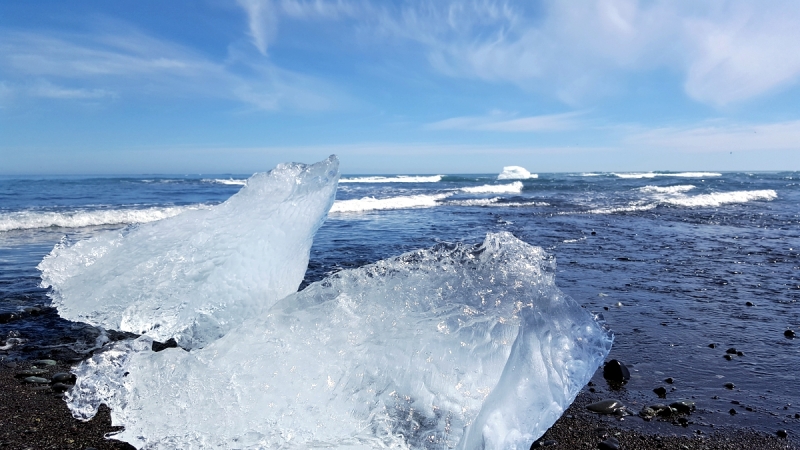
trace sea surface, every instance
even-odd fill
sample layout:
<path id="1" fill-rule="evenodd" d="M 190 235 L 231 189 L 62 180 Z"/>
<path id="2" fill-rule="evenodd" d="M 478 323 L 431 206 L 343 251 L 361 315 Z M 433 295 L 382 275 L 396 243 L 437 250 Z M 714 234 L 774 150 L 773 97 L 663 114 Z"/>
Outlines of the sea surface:
<path id="1" fill-rule="evenodd" d="M 487 232 L 506 231 L 531 244 L 541 246 L 557 258 L 557 285 L 589 310 L 601 313 L 616 337 L 610 356 L 629 365 L 633 377 L 624 389 L 642 405 L 660 402 L 651 389 L 666 386 L 669 400 L 694 399 L 704 423 L 740 427 L 750 426 L 768 432 L 783 428 L 800 437 L 800 393 L 800 340 L 784 337 L 786 329 L 800 330 L 800 172 L 752 173 L 650 172 L 646 173 L 542 173 L 524 180 L 498 179 L 498 174 L 342 176 L 335 205 L 314 240 L 308 271 L 301 287 L 342 269 L 352 268 L 441 242 L 481 243 Z M 51 357 L 78 360 L 105 342 L 105 336 L 91 326 L 64 321 L 48 304 L 47 290 L 40 288 L 39 263 L 65 236 L 72 240 L 91 237 L 96 232 L 159 220 L 194 208 L 207 208 L 226 200 L 246 183 L 246 174 L 206 176 L 46 177 L 0 177 L 0 359 Z M 740 354 L 724 357 L 730 347 Z M 733 406 L 739 414 L 727 414 Z"/>

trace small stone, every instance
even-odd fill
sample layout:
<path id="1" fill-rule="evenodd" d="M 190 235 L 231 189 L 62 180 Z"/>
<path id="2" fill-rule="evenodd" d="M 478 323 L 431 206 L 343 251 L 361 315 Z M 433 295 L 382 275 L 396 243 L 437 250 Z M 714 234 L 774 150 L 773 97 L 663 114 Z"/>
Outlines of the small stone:
<path id="1" fill-rule="evenodd" d="M 619 400 L 613 399 L 607 399 L 587 405 L 587 409 L 593 412 L 604 414 L 614 414 L 620 411 L 625 411 L 626 407 Z"/>
<path id="2" fill-rule="evenodd" d="M 62 383 L 56 383 L 51 386 L 51 389 L 55 392 L 62 393 L 60 392 L 65 392 L 71 388 L 73 386 Z"/>
<path id="3" fill-rule="evenodd" d="M 800 419 L 800 413 L 795 413 L 794 418 L 796 419 Z"/>
<path id="4" fill-rule="evenodd" d="M 679 413 L 686 414 L 693 412 L 696 408 L 695 403 L 691 401 L 685 400 L 681 400 L 671 403 L 669 406 L 672 408 L 676 409 Z"/>
<path id="5" fill-rule="evenodd" d="M 748 300 L 745 304 L 746 306 L 751 307 L 755 306 L 754 303 L 753 303 L 749 301 Z"/>
<path id="6" fill-rule="evenodd" d="M 73 373 L 60 372 L 55 374 L 51 377 L 51 381 L 59 383 L 63 383 L 74 384 L 76 377 Z"/>
<path id="7" fill-rule="evenodd" d="M 667 392 L 666 388 L 662 387 L 658 387 L 653 390 L 653 392 L 660 398 L 666 398 L 666 394 Z"/>
<path id="8" fill-rule="evenodd" d="M 737 411 L 733 408 L 732 407 L 729 411 L 729 414 L 732 415 L 736 415 L 737 413 Z"/>
<path id="9" fill-rule="evenodd" d="M 733 356 L 730 354 L 726 354 L 725 353 L 724 358 L 729 361 L 733 359 Z"/>
<path id="10" fill-rule="evenodd" d="M 788 437 L 788 433 L 787 430 L 781 429 L 776 431 L 776 433 L 778 437 L 782 438 L 786 438 Z"/>
<path id="11" fill-rule="evenodd" d="M 730 382 L 728 382 L 724 384 L 724 387 L 731 390 L 735 388 L 735 387 L 734 383 Z"/>
<path id="12" fill-rule="evenodd" d="M 714 343 L 712 343 L 708 345 L 708 347 L 713 349 L 717 347 L 718 346 Z"/>
<path id="13" fill-rule="evenodd" d="M 36 364 L 41 365 L 53 366 L 57 364 L 58 363 L 54 360 L 50 359 L 45 359 L 41 360 L 37 360 L 32 363 Z"/>
<path id="14" fill-rule="evenodd" d="M 43 374 L 47 373 L 47 370 L 41 369 L 32 368 L 30 369 L 25 370 L 18 372 L 15 376 L 15 377 L 20 378 L 43 375 Z"/>
<path id="15" fill-rule="evenodd" d="M 646 420 L 650 420 L 656 416 L 656 411 L 653 409 L 649 407 L 645 407 L 640 411 L 638 415 L 642 418 Z"/>
<path id="16" fill-rule="evenodd" d="M 737 351 L 736 355 L 740 357 L 744 356 L 744 353 L 741 351 Z"/>
<path id="17" fill-rule="evenodd" d="M 541 439 L 536 441 L 531 445 L 530 449 L 545 447 L 553 446 L 558 444 L 558 442 L 554 440 L 549 439 L 547 440 L 543 440 Z"/>
<path id="18" fill-rule="evenodd" d="M 788 329 L 784 332 L 784 336 L 788 338 L 794 338 L 795 336 L 795 332 L 793 331 L 794 330 Z"/>
<path id="19" fill-rule="evenodd" d="M 664 382 L 669 384 L 673 384 L 674 383 L 674 379 L 671 377 L 669 377 L 665 379 Z"/>
<path id="20" fill-rule="evenodd" d="M 728 348 L 726 351 L 727 354 L 736 354 L 737 352 L 737 350 L 735 348 L 731 347 L 732 348 Z"/>
<path id="21" fill-rule="evenodd" d="M 31 376 L 24 378 L 24 382 L 28 383 L 37 384 L 48 384 L 50 381 L 44 378 L 39 377 L 35 376 Z"/>
<path id="22" fill-rule="evenodd" d="M 619 442 L 616 438 L 610 437 L 603 441 L 598 444 L 598 450 L 620 450 L 620 446 Z"/>
<path id="23" fill-rule="evenodd" d="M 596 233 L 597 232 L 593 231 L 591 233 L 592 236 L 596 235 Z"/>
<path id="24" fill-rule="evenodd" d="M 612 359 L 605 364 L 603 370 L 603 377 L 610 382 L 619 383 L 623 384 L 630 380 L 630 373 L 628 368 L 621 362 L 615 359 Z"/>

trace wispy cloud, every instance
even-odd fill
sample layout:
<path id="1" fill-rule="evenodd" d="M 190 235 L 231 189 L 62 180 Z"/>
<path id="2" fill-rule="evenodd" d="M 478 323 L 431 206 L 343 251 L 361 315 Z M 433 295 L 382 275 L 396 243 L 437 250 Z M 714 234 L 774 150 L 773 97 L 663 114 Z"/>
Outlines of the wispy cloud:
<path id="1" fill-rule="evenodd" d="M 426 125 L 425 129 L 436 130 L 456 130 L 479 131 L 512 132 L 537 132 L 560 131 L 576 128 L 578 124 L 576 118 L 584 113 L 580 112 L 532 116 L 516 118 L 510 118 L 507 114 L 497 112 L 484 116 L 471 116 L 451 118 Z"/>
<path id="2" fill-rule="evenodd" d="M 108 98 L 130 94 L 137 96 L 185 97 L 229 100 L 246 104 L 257 109 L 272 110 L 286 109 L 319 110 L 330 108 L 335 100 L 336 90 L 321 80 L 277 67 L 268 61 L 256 61 L 238 54 L 232 46 L 226 61 L 215 61 L 189 48 L 167 41 L 154 38 L 131 27 L 118 26 L 115 32 L 99 32 L 91 34 L 63 34 L 36 32 L 0 32 L 0 72 L 8 81 L 7 86 L 18 94 L 43 98 L 64 99 Z M 32 76 L 42 81 L 32 87 L 28 81 Z M 59 87 L 66 84 L 72 87 Z"/>

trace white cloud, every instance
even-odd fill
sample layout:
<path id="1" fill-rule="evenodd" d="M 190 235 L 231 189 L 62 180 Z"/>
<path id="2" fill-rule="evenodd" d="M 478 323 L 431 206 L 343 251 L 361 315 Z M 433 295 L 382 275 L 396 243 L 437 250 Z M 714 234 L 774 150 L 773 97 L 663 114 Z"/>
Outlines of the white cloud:
<path id="1" fill-rule="evenodd" d="M 471 116 L 451 118 L 426 125 L 425 129 L 436 130 L 456 130 L 510 132 L 536 132 L 559 131 L 576 128 L 578 124 L 575 119 L 584 113 L 576 112 L 515 118 L 511 118 L 505 114 L 496 112 L 486 116 Z"/>
<path id="2" fill-rule="evenodd" d="M 748 151 L 794 150 L 800 152 L 800 121 L 789 121 L 784 122 L 761 124 L 744 124 L 712 123 L 683 128 L 667 127 L 648 130 L 633 133 L 623 140 L 624 144 L 638 148 L 645 151 L 656 149 L 666 149 L 697 153 L 706 153 Z"/>
<path id="3" fill-rule="evenodd" d="M 75 99 L 93 99 L 112 98 L 117 96 L 116 93 L 107 90 L 101 89 L 68 88 L 55 85 L 47 81 L 41 81 L 28 90 L 31 95 L 44 98 L 72 100 Z"/>

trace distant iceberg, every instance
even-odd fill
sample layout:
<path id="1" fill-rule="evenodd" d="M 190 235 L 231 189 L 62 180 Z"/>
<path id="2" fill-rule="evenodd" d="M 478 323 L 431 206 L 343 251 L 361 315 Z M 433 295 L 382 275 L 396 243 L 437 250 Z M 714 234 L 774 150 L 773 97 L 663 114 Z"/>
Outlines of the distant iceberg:
<path id="1" fill-rule="evenodd" d="M 520 166 L 506 166 L 501 173 L 497 177 L 498 180 L 514 180 L 529 179 L 538 178 L 538 174 L 532 174 L 524 168 Z"/>
<path id="2" fill-rule="evenodd" d="M 62 317 L 106 328 L 143 334 L 160 341 L 175 338 L 184 348 L 202 346 L 217 339 L 248 315 L 256 314 L 298 289 L 306 270 L 313 236 L 333 203 L 339 175 L 337 158 L 332 156 L 315 165 L 281 164 L 271 171 L 252 176 L 241 190 L 222 204 L 206 209 L 189 210 L 170 218 L 118 231 L 104 233 L 87 240 L 74 243 L 61 242 L 38 266 L 42 273 L 42 287 L 52 287 L 51 300 Z"/>
<path id="3" fill-rule="evenodd" d="M 555 260 L 538 247 L 530 246 L 507 233 L 489 234 L 481 245 L 440 245 L 338 273 L 284 299 L 260 314 L 232 318 L 242 324 L 208 346 L 188 352 L 176 347 L 153 353 L 149 337 L 117 343 L 77 366 L 78 383 L 67 395 L 68 404 L 76 418 L 89 419 L 103 402 L 112 408 L 112 423 L 126 428 L 114 437 L 147 449 L 198 448 L 275 448 L 526 449 L 556 421 L 606 357 L 613 339 L 586 310 L 555 287 Z M 274 258 L 293 267 L 307 258 L 305 253 Z M 283 278 L 280 268 L 266 276 Z"/>

